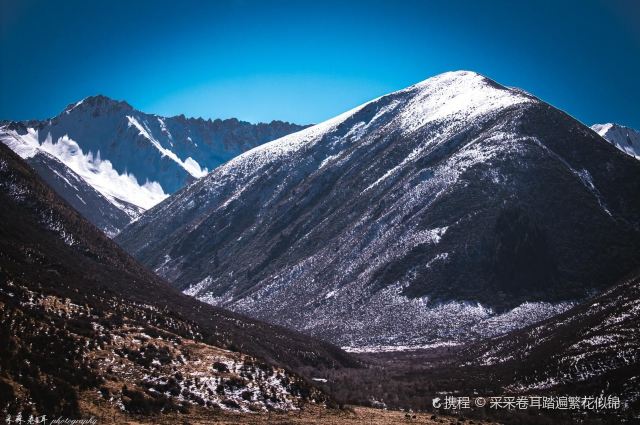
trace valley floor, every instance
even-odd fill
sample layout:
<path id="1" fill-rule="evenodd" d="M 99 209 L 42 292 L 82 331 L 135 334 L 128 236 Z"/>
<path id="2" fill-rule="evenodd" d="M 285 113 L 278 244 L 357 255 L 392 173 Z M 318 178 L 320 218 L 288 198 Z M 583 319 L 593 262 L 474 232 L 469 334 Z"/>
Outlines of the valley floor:
<path id="1" fill-rule="evenodd" d="M 204 409 L 194 410 L 188 414 L 170 414 L 141 417 L 127 416 L 117 413 L 93 412 L 97 424 L 115 424 L 140 425 L 145 424 L 164 425 L 187 424 L 191 425 L 218 424 L 230 425 L 235 424 L 273 424 L 286 425 L 322 424 L 333 425 L 341 424 L 354 425 L 362 425 L 421 424 L 456 424 L 460 423 L 457 418 L 449 416 L 435 416 L 425 413 L 417 413 L 414 418 L 407 418 L 404 412 L 392 411 L 354 406 L 343 410 L 329 409 L 319 406 L 310 406 L 301 412 L 273 413 L 269 415 L 265 413 L 255 414 L 237 414 L 222 412 L 214 412 Z M 486 422 L 466 420 L 464 424 L 497 424 L 494 422 Z"/>

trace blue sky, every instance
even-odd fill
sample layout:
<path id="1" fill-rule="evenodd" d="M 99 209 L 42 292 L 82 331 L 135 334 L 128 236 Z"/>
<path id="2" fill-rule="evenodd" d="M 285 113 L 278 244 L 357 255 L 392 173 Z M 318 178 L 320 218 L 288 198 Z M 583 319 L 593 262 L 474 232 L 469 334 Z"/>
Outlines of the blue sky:
<path id="1" fill-rule="evenodd" d="M 504 84 L 523 88 L 587 123 L 612 121 L 640 128 L 640 3 L 633 0 L 533 1 L 346 1 L 160 1 L 59 1 L 1 0 L 0 119 L 39 119 L 56 115 L 68 104 L 97 93 L 124 100 L 143 111 L 161 114 L 245 119 L 253 122 L 280 119 L 302 123 L 319 122 L 373 98 L 448 70 L 469 69 L 486 75 Z"/>

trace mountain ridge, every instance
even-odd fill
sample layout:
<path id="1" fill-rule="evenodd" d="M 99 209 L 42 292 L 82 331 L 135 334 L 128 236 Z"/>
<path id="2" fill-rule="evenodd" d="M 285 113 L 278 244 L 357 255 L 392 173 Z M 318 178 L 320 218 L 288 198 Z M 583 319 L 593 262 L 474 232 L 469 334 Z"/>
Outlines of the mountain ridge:
<path id="1" fill-rule="evenodd" d="M 206 301 L 314 334 L 345 346 L 392 345 L 409 341 L 418 344 L 491 334 L 559 313 L 590 292 L 604 288 L 614 277 L 636 266 L 640 239 L 640 206 L 633 194 L 638 192 L 640 167 L 574 119 L 524 91 L 510 89 L 474 72 L 443 73 L 403 90 L 382 96 L 325 122 L 246 152 L 151 209 L 116 238 L 125 249 L 184 291 Z M 597 246 L 611 247 L 604 255 Z"/>
<path id="2" fill-rule="evenodd" d="M 245 150 L 304 127 L 280 121 L 253 124 L 235 119 L 217 120 L 190 119 L 182 115 L 167 118 L 138 111 L 126 102 L 114 100 L 102 95 L 95 95 L 69 105 L 56 117 L 40 121 L 5 122 L 0 128 L 0 139 L 27 160 L 42 151 L 54 156 L 101 194 L 111 204 L 125 213 L 130 218 L 123 224 L 122 216 L 105 224 L 92 214 L 86 217 L 102 223 L 103 229 L 113 235 L 129 221 L 176 190 Z M 74 199 L 76 188 L 71 185 L 65 188 L 58 185 L 61 194 L 77 208 L 83 210 L 83 205 Z M 107 210 L 113 207 L 94 197 L 97 209 Z"/>

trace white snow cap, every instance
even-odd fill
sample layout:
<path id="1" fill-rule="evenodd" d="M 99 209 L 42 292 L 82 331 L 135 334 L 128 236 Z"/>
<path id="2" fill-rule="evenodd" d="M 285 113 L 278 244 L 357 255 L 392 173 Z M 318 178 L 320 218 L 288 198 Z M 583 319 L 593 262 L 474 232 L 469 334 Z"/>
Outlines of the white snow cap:
<path id="1" fill-rule="evenodd" d="M 402 102 L 398 100 L 382 109 L 367 123 L 363 125 L 362 130 L 382 118 L 386 110 L 395 108 L 395 117 L 394 124 L 404 133 L 410 133 L 431 122 L 442 120 L 464 120 L 468 122 L 479 116 L 517 104 L 534 102 L 535 98 L 523 91 L 506 88 L 479 74 L 471 71 L 452 71 L 435 76 L 402 90 L 374 99 L 326 121 L 267 143 L 250 150 L 228 162 L 217 169 L 222 174 L 236 174 L 255 169 L 278 158 L 290 155 L 306 146 L 314 145 L 327 133 L 335 129 L 364 108 L 379 101 L 384 97 L 405 94 L 409 94 L 408 99 Z"/>

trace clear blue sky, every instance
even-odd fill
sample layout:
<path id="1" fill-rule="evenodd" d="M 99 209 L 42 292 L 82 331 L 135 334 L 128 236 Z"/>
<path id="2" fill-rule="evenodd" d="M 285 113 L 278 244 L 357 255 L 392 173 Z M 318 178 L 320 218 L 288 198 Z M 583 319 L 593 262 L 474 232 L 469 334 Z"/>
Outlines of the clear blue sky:
<path id="1" fill-rule="evenodd" d="M 634 0 L 530 1 L 374 1 L 271 1 L 267 0 L 203 1 L 61 1 L 1 0 L 0 119 L 39 119 L 56 115 L 68 104 L 97 93 L 124 100 L 143 111 L 161 114 L 212 117 L 236 117 L 254 122 L 281 119 L 302 123 L 319 122 L 370 99 L 448 70 L 469 69 L 486 75 L 504 84 L 521 87 L 587 123 L 613 121 L 640 128 L 640 3 Z"/>

